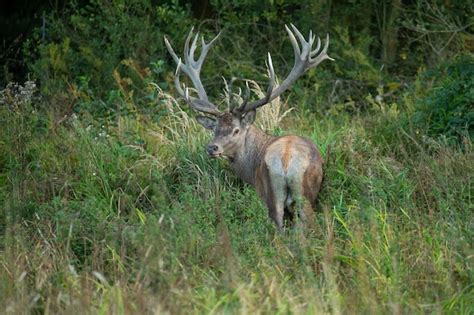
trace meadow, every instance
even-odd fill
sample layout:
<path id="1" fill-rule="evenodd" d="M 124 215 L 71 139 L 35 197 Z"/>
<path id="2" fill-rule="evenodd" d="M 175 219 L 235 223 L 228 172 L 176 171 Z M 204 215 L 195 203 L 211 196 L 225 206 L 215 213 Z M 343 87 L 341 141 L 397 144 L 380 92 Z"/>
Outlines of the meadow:
<path id="1" fill-rule="evenodd" d="M 0 308 L 2 314 L 403 314 L 474 314 L 474 224 L 472 186 L 474 154 L 472 145 L 474 86 L 474 64 L 472 54 L 462 50 L 447 59 L 418 69 L 402 79 L 377 70 L 363 43 L 347 52 L 344 40 L 350 38 L 341 30 L 334 36 L 335 64 L 323 64 L 287 94 L 259 110 L 256 125 L 273 134 L 295 134 L 309 137 L 317 144 L 325 160 L 325 178 L 318 200 L 314 230 L 297 228 L 275 229 L 254 189 L 244 184 L 230 171 L 225 160 L 208 159 L 204 149 L 212 135 L 199 125 L 183 100 L 177 98 L 172 84 L 173 64 L 167 57 L 150 55 L 154 62 L 140 67 L 138 57 L 123 59 L 115 69 L 107 72 L 109 59 L 98 62 L 101 52 L 77 46 L 83 12 L 70 19 L 77 27 L 70 38 L 41 44 L 30 69 L 34 80 L 6 84 L 0 93 Z M 211 55 L 207 75 L 217 69 L 221 60 L 218 53 Z M 74 70 L 91 67 L 103 76 L 83 76 Z M 241 65 L 229 65 L 245 74 L 251 72 L 247 58 Z M 159 14 L 185 14 L 173 7 L 163 7 Z M 232 31 L 223 37 L 221 46 L 232 38 Z M 214 85 L 213 97 L 219 98 L 220 87 Z M 256 94 L 262 93 L 256 84 L 252 85 Z M 274 59 L 283 60 L 286 51 Z M 185 34 L 187 27 L 175 32 Z M 358 65 L 357 71 L 346 65 Z"/>

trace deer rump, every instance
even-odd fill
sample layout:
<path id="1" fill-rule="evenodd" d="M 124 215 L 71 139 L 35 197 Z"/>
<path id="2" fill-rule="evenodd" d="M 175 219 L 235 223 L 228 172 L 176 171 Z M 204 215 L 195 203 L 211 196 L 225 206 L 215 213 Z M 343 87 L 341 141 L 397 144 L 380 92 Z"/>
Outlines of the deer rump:
<path id="1" fill-rule="evenodd" d="M 309 224 L 313 222 L 315 202 L 321 185 L 323 176 L 322 165 L 322 159 L 315 145 L 309 140 L 301 137 L 289 135 L 277 138 L 268 145 L 255 175 L 255 187 L 259 195 L 264 201 L 268 209 L 269 215 L 273 220 L 277 226 L 282 227 L 284 223 L 284 218 L 292 222 L 297 214 L 301 220 Z"/>

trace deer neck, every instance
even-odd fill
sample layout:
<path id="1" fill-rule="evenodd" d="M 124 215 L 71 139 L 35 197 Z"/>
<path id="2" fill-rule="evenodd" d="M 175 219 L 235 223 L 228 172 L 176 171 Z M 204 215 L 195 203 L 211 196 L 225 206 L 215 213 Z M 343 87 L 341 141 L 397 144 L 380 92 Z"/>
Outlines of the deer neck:
<path id="1" fill-rule="evenodd" d="M 243 147 L 230 162 L 230 166 L 237 176 L 238 176 L 245 182 L 255 187 L 255 175 L 263 157 L 266 148 L 275 137 L 268 134 L 258 128 L 251 125 L 247 130 Z"/>

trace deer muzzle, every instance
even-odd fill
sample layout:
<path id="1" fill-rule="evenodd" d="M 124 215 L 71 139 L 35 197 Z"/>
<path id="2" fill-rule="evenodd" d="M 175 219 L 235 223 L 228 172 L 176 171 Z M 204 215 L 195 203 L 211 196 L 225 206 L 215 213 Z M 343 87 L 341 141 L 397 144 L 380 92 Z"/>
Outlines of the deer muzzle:
<path id="1" fill-rule="evenodd" d="M 213 143 L 212 143 L 207 146 L 207 152 L 209 156 L 214 158 L 222 155 L 222 151 L 220 147 L 217 144 Z"/>

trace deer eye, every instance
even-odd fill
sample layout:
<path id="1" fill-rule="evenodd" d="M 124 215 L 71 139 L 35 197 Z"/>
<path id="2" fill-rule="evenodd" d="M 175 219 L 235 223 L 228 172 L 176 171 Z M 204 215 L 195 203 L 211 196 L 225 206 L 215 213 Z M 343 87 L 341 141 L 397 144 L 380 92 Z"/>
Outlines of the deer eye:
<path id="1" fill-rule="evenodd" d="M 235 128 L 237 129 L 234 129 L 233 134 L 234 136 L 238 134 L 239 132 L 239 128 Z"/>

